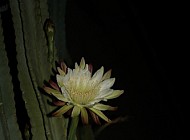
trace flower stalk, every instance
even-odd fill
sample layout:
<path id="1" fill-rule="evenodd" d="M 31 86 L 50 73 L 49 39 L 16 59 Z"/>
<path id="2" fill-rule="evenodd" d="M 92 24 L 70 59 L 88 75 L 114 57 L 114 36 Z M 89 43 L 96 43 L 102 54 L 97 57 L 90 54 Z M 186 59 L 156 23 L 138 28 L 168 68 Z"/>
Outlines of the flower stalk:
<path id="1" fill-rule="evenodd" d="M 77 133 L 77 128 L 79 120 L 79 119 L 78 115 L 77 117 L 73 117 L 71 118 L 71 122 L 69 130 L 68 140 L 77 140 L 76 131 Z"/>

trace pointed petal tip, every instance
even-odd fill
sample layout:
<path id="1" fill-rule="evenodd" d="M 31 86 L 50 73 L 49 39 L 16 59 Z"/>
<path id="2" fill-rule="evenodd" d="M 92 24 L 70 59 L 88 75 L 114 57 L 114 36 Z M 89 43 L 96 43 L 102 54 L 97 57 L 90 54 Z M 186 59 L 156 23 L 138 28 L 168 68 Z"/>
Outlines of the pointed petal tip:
<path id="1" fill-rule="evenodd" d="M 113 86 L 116 80 L 116 78 L 110 78 L 111 80 L 112 85 L 111 88 Z"/>
<path id="2" fill-rule="evenodd" d="M 109 123 L 112 123 L 112 120 L 110 119 L 109 118 L 107 122 Z"/>
<path id="3" fill-rule="evenodd" d="M 101 123 L 99 119 L 98 115 L 96 115 L 93 111 L 89 110 L 90 113 L 94 122 L 98 125 L 101 125 Z"/>
<path id="4" fill-rule="evenodd" d="M 118 97 L 125 92 L 123 91 L 125 90 L 115 90 L 112 92 L 113 93 L 105 97 L 105 99 L 113 99 Z"/>
<path id="5" fill-rule="evenodd" d="M 124 92 L 124 90 L 120 90 L 121 94 L 125 93 Z"/>
<path id="6" fill-rule="evenodd" d="M 85 61 L 84 57 L 82 57 L 80 63 L 80 68 L 84 69 L 85 65 Z"/>
<path id="7" fill-rule="evenodd" d="M 59 87 L 58 87 L 57 83 L 53 82 L 55 81 L 49 80 L 49 83 L 51 87 L 59 91 Z"/>
<path id="8" fill-rule="evenodd" d="M 60 68 L 66 73 L 67 66 L 63 60 L 60 65 Z"/>
<path id="9" fill-rule="evenodd" d="M 108 110 L 113 111 L 115 111 L 119 108 L 117 107 L 112 107 Z"/>
<path id="10" fill-rule="evenodd" d="M 104 71 L 104 66 L 100 66 L 102 67 L 100 69 Z"/>
<path id="11" fill-rule="evenodd" d="M 111 76 L 111 72 L 112 70 L 111 69 L 109 70 L 103 75 L 102 80 L 102 81 L 110 78 Z"/>
<path id="12" fill-rule="evenodd" d="M 96 109 L 92 107 L 93 108 L 88 108 L 101 118 L 107 122 L 109 122 L 109 118 L 108 120 L 107 116 L 105 116 L 102 112 L 102 111 Z"/>
<path id="13" fill-rule="evenodd" d="M 78 69 L 79 67 L 76 61 L 75 63 L 75 69 Z"/>
<path id="14" fill-rule="evenodd" d="M 46 93 L 51 94 L 51 90 L 53 90 L 49 87 L 45 86 L 43 88 Z"/>
<path id="15" fill-rule="evenodd" d="M 57 67 L 57 70 L 59 74 L 64 76 L 65 74 L 65 72 L 59 67 Z"/>
<path id="16" fill-rule="evenodd" d="M 82 56 L 81 61 L 85 61 L 84 56 L 83 58 Z"/>
<path id="17" fill-rule="evenodd" d="M 103 111 L 108 110 L 113 111 L 117 110 L 117 107 L 112 107 L 112 106 L 99 103 L 96 104 L 92 107 L 98 110 Z"/>

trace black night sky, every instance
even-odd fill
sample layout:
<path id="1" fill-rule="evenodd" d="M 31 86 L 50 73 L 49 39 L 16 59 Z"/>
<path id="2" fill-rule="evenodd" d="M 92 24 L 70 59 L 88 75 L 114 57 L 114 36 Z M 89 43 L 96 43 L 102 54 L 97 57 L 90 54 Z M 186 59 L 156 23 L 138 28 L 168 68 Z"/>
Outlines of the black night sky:
<path id="1" fill-rule="evenodd" d="M 179 56 L 179 48 L 174 47 L 178 42 L 176 38 L 174 37 L 177 30 L 174 17 L 175 17 L 176 10 L 169 4 L 150 1 L 130 1 L 124 2 L 120 1 L 94 1 L 90 0 L 86 1 L 69 0 L 67 5 L 66 16 L 66 41 L 69 52 L 73 60 L 78 62 L 83 55 L 87 62 L 93 64 L 96 70 L 103 65 L 107 70 L 111 68 L 113 77 L 116 77 L 116 82 L 113 88 L 120 89 L 124 89 L 125 93 L 117 99 L 114 99 L 111 103 L 119 107 L 118 112 L 113 112 L 111 117 L 123 116 L 127 115 L 129 117 L 127 121 L 119 124 L 113 125 L 106 129 L 97 139 L 100 140 L 106 139 L 113 140 L 150 140 L 183 139 L 182 131 L 183 127 L 182 94 L 178 92 L 177 93 L 179 85 L 179 69 L 180 65 Z"/>

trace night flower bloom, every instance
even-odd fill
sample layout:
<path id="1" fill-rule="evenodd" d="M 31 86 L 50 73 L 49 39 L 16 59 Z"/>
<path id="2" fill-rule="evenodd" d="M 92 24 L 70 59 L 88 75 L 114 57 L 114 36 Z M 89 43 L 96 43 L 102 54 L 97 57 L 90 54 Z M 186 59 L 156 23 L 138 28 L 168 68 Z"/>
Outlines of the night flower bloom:
<path id="1" fill-rule="evenodd" d="M 61 106 L 61 108 L 54 112 L 53 112 L 52 116 L 59 116 L 71 110 L 71 117 L 76 117 L 80 115 L 83 123 L 86 124 L 88 123 L 88 114 L 89 112 L 92 116 L 93 120 L 97 123 L 99 123 L 99 119 L 98 116 L 107 122 L 111 121 L 102 113 L 102 111 L 109 110 L 114 110 L 117 108 L 115 107 L 111 107 L 111 106 L 100 103 L 102 101 L 107 101 L 107 100 L 119 97 L 124 91 L 122 90 L 117 90 L 111 89 L 115 81 L 115 78 L 110 78 L 111 76 L 111 70 L 107 71 L 104 75 L 104 68 L 103 66 L 93 74 L 92 73 L 92 66 L 87 64 L 85 64 L 85 62 L 84 58 L 82 58 L 80 64 L 75 63 L 75 68 L 73 69 L 67 68 L 66 64 L 62 63 L 60 67 L 57 68 L 58 73 L 56 76 L 56 82 L 58 83 L 50 82 L 51 87 L 49 87 L 45 86 L 44 89 L 47 93 L 52 95 L 58 99 L 58 101 L 54 103 L 56 104 L 54 105 Z"/>

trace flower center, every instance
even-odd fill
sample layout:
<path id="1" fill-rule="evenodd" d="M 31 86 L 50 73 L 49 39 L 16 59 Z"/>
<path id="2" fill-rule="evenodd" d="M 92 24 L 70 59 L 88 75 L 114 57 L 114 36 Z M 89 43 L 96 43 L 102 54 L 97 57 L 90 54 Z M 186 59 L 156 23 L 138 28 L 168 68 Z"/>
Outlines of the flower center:
<path id="1" fill-rule="evenodd" d="M 95 97 L 96 97 L 99 90 L 99 87 L 91 82 L 85 78 L 85 76 L 79 79 L 75 77 L 76 78 L 70 78 L 70 80 L 65 84 L 65 88 L 66 88 L 70 96 L 70 97 L 74 104 L 83 105 L 88 105 L 89 102 L 93 101 Z"/>
<path id="2" fill-rule="evenodd" d="M 74 90 L 70 92 L 70 96 L 74 103 L 81 105 L 86 105 L 96 97 L 96 90 L 92 90 L 94 89 L 90 90 L 85 90 L 87 91 L 83 90 L 83 91 L 78 90 Z"/>

